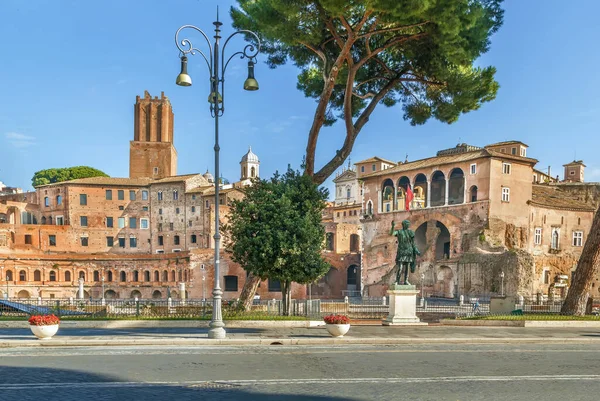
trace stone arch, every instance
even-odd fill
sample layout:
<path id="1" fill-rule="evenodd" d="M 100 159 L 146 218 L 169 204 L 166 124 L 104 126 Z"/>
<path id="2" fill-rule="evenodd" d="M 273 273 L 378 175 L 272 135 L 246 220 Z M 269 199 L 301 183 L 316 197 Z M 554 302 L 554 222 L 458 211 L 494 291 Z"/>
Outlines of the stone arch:
<path id="1" fill-rule="evenodd" d="M 95 282 L 99 282 L 100 280 L 100 275 L 99 271 L 95 270 L 94 272 L 93 270 L 93 281 Z"/>
<path id="2" fill-rule="evenodd" d="M 251 178 L 254 178 L 256 175 L 256 169 L 255 167 L 251 167 L 250 171 L 251 175 Z"/>
<path id="3" fill-rule="evenodd" d="M 374 215 L 373 214 L 373 203 L 370 199 L 367 203 L 367 207 L 366 214 L 370 216 Z"/>
<path id="4" fill-rule="evenodd" d="M 44 225 L 46 225 L 46 217 L 44 216 L 42 216 L 41 220 L 41 224 Z M 45 199 L 47 199 L 46 197 Z"/>
<path id="5" fill-rule="evenodd" d="M 463 170 L 459 168 L 455 168 L 450 171 L 448 186 L 448 204 L 451 205 L 456 204 L 460 204 L 464 203 L 465 176 Z"/>
<path id="6" fill-rule="evenodd" d="M 130 295 L 130 298 L 136 298 L 141 299 L 142 297 L 142 295 L 140 291 L 138 290 L 133 290 Z"/>
<path id="7" fill-rule="evenodd" d="M 446 182 L 445 178 L 444 173 L 438 170 L 433 173 L 431 180 L 430 206 L 434 207 L 437 206 L 443 206 L 445 203 L 445 194 Z"/>
<path id="8" fill-rule="evenodd" d="M 17 297 L 17 298 L 24 299 L 29 299 L 30 297 L 30 293 L 26 290 L 22 290 L 18 292 Z"/>
<path id="9" fill-rule="evenodd" d="M 162 276 L 162 280 L 163 282 L 167 282 L 169 281 L 168 278 L 168 271 L 166 270 L 164 270 Z"/>
<path id="10" fill-rule="evenodd" d="M 57 281 L 57 273 L 54 271 L 50 271 L 49 276 L 49 281 Z"/>
<path id="11" fill-rule="evenodd" d="M 108 271 L 107 276 L 107 280 L 108 282 L 112 282 L 113 280 L 113 273 L 112 271 Z"/>
<path id="12" fill-rule="evenodd" d="M 359 281 L 359 267 L 355 265 L 352 265 L 348 267 L 347 272 L 347 290 L 351 291 L 355 291 L 358 289 Z"/>
<path id="13" fill-rule="evenodd" d="M 390 212 L 393 210 L 394 196 L 394 183 L 391 179 L 387 179 L 382 182 L 381 203 L 380 201 L 381 208 L 381 212 Z"/>
<path id="14" fill-rule="evenodd" d="M 120 274 L 120 282 L 126 282 L 127 280 L 126 276 L 126 272 L 125 271 L 121 271 Z"/>
<path id="15" fill-rule="evenodd" d="M 7 270 L 6 273 L 6 281 L 14 281 L 13 271 L 11 270 Z"/>
<path id="16" fill-rule="evenodd" d="M 469 192 L 469 196 L 470 202 L 476 202 L 478 199 L 478 187 L 475 185 L 474 185 L 470 188 Z"/>
<path id="17" fill-rule="evenodd" d="M 155 282 L 159 282 L 160 280 L 160 274 L 158 270 L 155 270 L 154 273 L 154 280 Z"/>
<path id="18" fill-rule="evenodd" d="M 438 291 L 440 295 L 446 298 L 454 298 L 454 284 L 453 277 L 454 279 L 454 274 L 451 268 L 444 265 L 438 269 L 436 286 Z"/>
<path id="19" fill-rule="evenodd" d="M 79 271 L 79 279 L 83 279 L 85 282 L 85 271 Z"/>
<path id="20" fill-rule="evenodd" d="M 27 281 L 27 272 L 24 270 L 20 270 L 19 273 L 19 281 L 23 282 Z"/>
<path id="21" fill-rule="evenodd" d="M 66 282 L 70 282 L 72 281 L 71 278 L 71 272 L 69 271 L 65 271 L 64 276 Z"/>
<path id="22" fill-rule="evenodd" d="M 34 277 L 33 281 L 42 281 L 41 275 L 41 271 L 37 269 L 34 272 Z"/>
<path id="23" fill-rule="evenodd" d="M 135 282 L 139 282 L 139 271 L 135 270 L 133 272 L 133 277 L 132 281 Z"/>
<path id="24" fill-rule="evenodd" d="M 152 299 L 160 299 L 162 298 L 162 294 L 161 291 L 157 290 L 156 290 L 154 291 L 153 291 L 152 295 Z"/>
<path id="25" fill-rule="evenodd" d="M 183 274 L 181 270 L 179 270 L 178 273 L 178 281 L 180 282 L 184 281 L 183 278 Z"/>
<path id="26" fill-rule="evenodd" d="M 450 233 L 447 227 L 441 222 L 437 220 L 436 226 L 439 230 L 439 234 L 436 240 L 435 252 L 436 260 L 449 259 L 450 257 L 450 248 L 451 240 Z"/>
<path id="27" fill-rule="evenodd" d="M 104 298 L 107 299 L 116 299 L 117 297 L 117 293 L 113 290 L 106 290 L 104 294 Z"/>
<path id="28" fill-rule="evenodd" d="M 415 231 L 415 244 L 417 248 L 423 255 L 425 251 L 427 246 L 427 226 L 428 224 L 429 223 L 425 222 L 420 225 L 419 225 Z"/>
<path id="29" fill-rule="evenodd" d="M 150 282 L 151 280 L 151 276 L 150 271 L 146 270 L 145 272 L 144 270 L 144 281 L 146 282 Z"/>
<path id="30" fill-rule="evenodd" d="M 396 197 L 395 210 L 406 210 L 405 206 L 405 202 L 407 189 L 410 184 L 410 180 L 407 176 L 403 176 L 399 178 L 397 184 Z"/>
<path id="31" fill-rule="evenodd" d="M 427 205 L 426 201 L 427 197 L 427 178 L 425 174 L 421 173 L 415 176 L 413 187 L 414 196 L 413 203 L 415 208 L 425 208 Z"/>
<path id="32" fill-rule="evenodd" d="M 171 280 L 172 282 L 176 282 L 176 274 L 175 270 L 172 270 L 171 273 Z"/>

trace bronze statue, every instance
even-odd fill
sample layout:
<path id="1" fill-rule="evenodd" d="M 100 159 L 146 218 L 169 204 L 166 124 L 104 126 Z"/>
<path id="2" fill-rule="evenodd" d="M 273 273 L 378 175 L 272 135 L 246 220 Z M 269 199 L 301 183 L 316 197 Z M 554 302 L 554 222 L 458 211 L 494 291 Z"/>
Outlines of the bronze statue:
<path id="1" fill-rule="evenodd" d="M 405 285 L 410 285 L 407 279 L 409 267 L 412 274 L 415 272 L 415 266 L 416 256 L 421 255 L 414 242 L 415 233 L 409 229 L 410 223 L 407 219 L 402 222 L 402 230 L 395 230 L 395 224 L 393 220 L 390 235 L 396 236 L 398 243 L 397 247 L 396 262 L 397 271 L 396 278 L 396 284 Z M 404 271 L 404 280 L 401 282 L 401 276 Z"/>

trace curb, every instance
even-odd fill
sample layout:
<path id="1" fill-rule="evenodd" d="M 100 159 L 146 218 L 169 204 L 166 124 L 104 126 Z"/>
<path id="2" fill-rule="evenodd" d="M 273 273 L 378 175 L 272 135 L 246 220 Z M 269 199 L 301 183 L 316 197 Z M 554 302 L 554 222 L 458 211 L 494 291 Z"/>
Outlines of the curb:
<path id="1" fill-rule="evenodd" d="M 600 343 L 600 338 L 564 338 L 550 337 L 492 338 L 488 337 L 456 338 L 383 338 L 375 337 L 367 338 L 351 337 L 335 338 L 331 337 L 313 338 L 301 338 L 287 337 L 285 338 L 237 338 L 215 339 L 202 338 L 192 339 L 138 339 L 116 340 L 98 340 L 64 339 L 56 338 L 48 340 L 10 340 L 0 341 L 0 348 L 21 348 L 44 347 L 56 348 L 67 347 L 97 347 L 148 346 L 259 346 L 282 345 L 286 346 L 295 345 L 383 345 L 438 344 L 507 344 L 532 343 L 555 344 L 579 344 Z"/>
<path id="2" fill-rule="evenodd" d="M 600 321 L 570 320 L 559 320 L 555 321 L 549 320 L 504 320 L 465 320 L 441 319 L 439 324 L 446 326 L 475 327 L 521 327 L 544 328 L 600 328 Z"/>

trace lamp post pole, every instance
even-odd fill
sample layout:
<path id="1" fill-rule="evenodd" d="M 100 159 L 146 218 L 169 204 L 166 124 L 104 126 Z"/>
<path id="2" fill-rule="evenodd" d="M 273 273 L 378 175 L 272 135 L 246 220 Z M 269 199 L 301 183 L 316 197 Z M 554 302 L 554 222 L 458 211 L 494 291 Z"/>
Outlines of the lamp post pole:
<path id="1" fill-rule="evenodd" d="M 505 275 L 503 271 L 502 270 L 500 274 L 501 282 L 501 296 L 504 296 L 504 287 L 503 283 Z"/>
<path id="2" fill-rule="evenodd" d="M 210 94 L 208 98 L 211 115 L 215 121 L 215 143 L 214 147 L 215 159 L 215 199 L 214 272 L 213 304 L 212 319 L 210 323 L 209 338 L 224 339 L 226 335 L 222 318 L 221 302 L 223 293 L 220 286 L 220 248 L 219 195 L 220 191 L 219 184 L 220 175 L 219 166 L 219 117 L 224 113 L 224 77 L 227 66 L 234 56 L 240 56 L 240 58 L 248 58 L 248 77 L 244 83 L 244 89 L 251 91 L 258 90 L 258 84 L 254 77 L 254 66 L 257 54 L 260 50 L 260 39 L 254 32 L 246 30 L 236 31 L 225 40 L 222 50 L 220 48 L 220 35 L 222 23 L 218 20 L 218 7 L 217 10 L 217 20 L 213 22 L 215 34 L 212 45 L 207 35 L 198 27 L 191 25 L 185 25 L 179 28 L 175 35 L 175 43 L 181 54 L 181 71 L 176 80 L 176 84 L 182 86 L 191 86 L 192 81 L 187 72 L 187 54 L 194 54 L 198 53 L 205 59 L 210 75 Z M 230 39 L 239 33 L 251 38 L 255 43 L 246 45 L 243 50 L 233 53 L 225 62 L 224 53 Z M 201 34 L 207 42 L 209 50 L 208 58 L 200 49 L 194 47 L 191 41 L 187 38 L 180 40 L 179 36 L 180 32 L 187 28 L 191 29 Z"/>

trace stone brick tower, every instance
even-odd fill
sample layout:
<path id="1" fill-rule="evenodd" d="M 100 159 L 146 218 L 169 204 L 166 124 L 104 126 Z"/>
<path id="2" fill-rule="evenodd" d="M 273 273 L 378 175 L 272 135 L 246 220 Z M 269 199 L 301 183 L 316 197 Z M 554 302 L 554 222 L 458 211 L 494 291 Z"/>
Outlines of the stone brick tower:
<path id="1" fill-rule="evenodd" d="M 130 142 L 130 178 L 151 178 L 158 179 L 177 175 L 177 153 L 173 145 L 173 128 L 174 116 L 170 102 L 162 91 L 160 100 L 157 96 L 152 98 L 146 90 L 143 98 L 137 95 L 134 107 L 134 140 Z"/>

